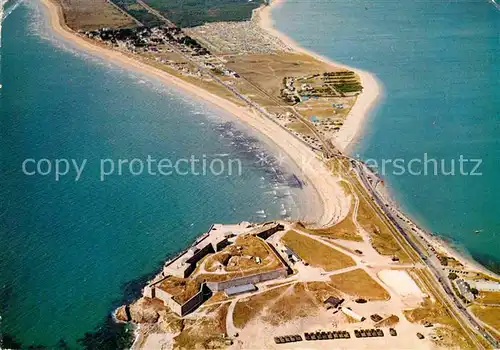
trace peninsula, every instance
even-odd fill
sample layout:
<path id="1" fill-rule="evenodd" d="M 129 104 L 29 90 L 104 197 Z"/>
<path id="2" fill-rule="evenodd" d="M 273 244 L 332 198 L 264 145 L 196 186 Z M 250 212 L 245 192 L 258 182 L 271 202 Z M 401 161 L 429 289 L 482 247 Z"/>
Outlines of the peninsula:
<path id="1" fill-rule="evenodd" d="M 303 222 L 280 220 L 263 223 L 243 223 L 214 225 L 188 248 L 165 263 L 160 272 L 144 286 L 142 296 L 130 305 L 123 305 L 115 311 L 116 321 L 137 323 L 134 348 L 235 348 L 239 349 L 286 348 L 404 348 L 411 338 L 412 348 L 496 348 L 500 337 L 500 277 L 456 253 L 431 234 L 420 228 L 394 206 L 384 194 L 382 182 L 364 163 L 343 153 L 359 132 L 369 111 L 381 93 L 380 87 L 373 75 L 328 60 L 303 49 L 272 27 L 271 8 L 280 2 L 243 4 L 221 1 L 218 9 L 210 6 L 211 1 L 204 1 L 192 17 L 170 1 L 114 0 L 41 0 L 48 10 L 52 26 L 59 35 L 91 53 L 119 65 L 140 71 L 214 104 L 229 112 L 273 141 L 300 169 L 307 185 L 316 191 L 322 206 Z"/>

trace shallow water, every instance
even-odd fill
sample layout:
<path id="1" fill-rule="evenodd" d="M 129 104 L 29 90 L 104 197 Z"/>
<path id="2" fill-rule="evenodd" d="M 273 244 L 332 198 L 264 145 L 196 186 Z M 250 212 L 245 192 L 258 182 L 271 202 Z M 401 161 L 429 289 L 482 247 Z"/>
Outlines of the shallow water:
<path id="1" fill-rule="evenodd" d="M 383 85 L 385 95 L 372 114 L 364 133 L 350 153 L 365 160 L 372 159 L 381 167 L 382 160 L 405 159 L 405 174 L 400 176 L 397 168 L 389 166 L 384 177 L 396 199 L 403 209 L 426 227 L 453 242 L 457 247 L 492 269 L 500 272 L 500 185 L 497 179 L 500 168 L 500 101 L 498 97 L 500 90 L 500 10 L 487 0 L 412 1 L 408 0 L 372 2 L 358 0 L 348 1 L 320 1 L 288 0 L 273 12 L 277 28 L 304 46 L 334 60 L 375 73 Z M 422 166 L 409 175 L 408 163 L 413 159 L 425 160 L 425 153 L 429 162 L 427 176 Z M 481 176 L 470 176 L 477 158 L 482 161 L 478 170 Z M 460 174 L 459 162 L 461 155 L 470 162 L 464 163 L 464 175 Z M 434 176 L 434 164 L 431 159 L 438 160 L 438 176 Z M 455 175 L 443 175 L 451 170 L 455 161 Z"/>
<path id="2" fill-rule="evenodd" d="M 107 318 L 113 309 L 128 298 L 136 297 L 147 277 L 153 275 L 167 257 L 183 248 L 215 222 L 228 223 L 250 220 L 259 221 L 279 217 L 283 207 L 295 218 L 301 215 L 300 204 L 303 193 L 290 170 L 259 161 L 270 150 L 253 133 L 223 112 L 140 75 L 114 66 L 80 52 L 53 36 L 44 20 L 39 6 L 34 2 L 26 2 L 8 16 L 3 26 L 0 164 L 0 244 L 2 255 L 0 262 L 0 297 L 1 333 L 5 339 L 12 336 L 24 345 L 39 344 L 53 348 L 61 338 L 73 348 L 85 332 L 100 329 L 98 342 L 109 341 L 114 344 L 124 331 L 123 327 L 112 325 Z M 116 172 L 100 181 L 101 159 L 111 158 L 117 168 L 119 159 L 139 159 L 145 163 L 148 155 L 156 159 L 188 159 L 192 156 L 209 161 L 220 158 L 226 165 L 228 160 L 241 160 L 242 174 L 202 175 L 134 175 L 125 167 L 120 177 Z M 26 159 L 73 159 L 80 164 L 86 159 L 87 163 L 77 182 L 74 170 L 56 181 L 54 174 L 44 176 L 23 174 L 21 164 Z M 29 173 L 37 169 L 30 162 Z M 260 214 L 264 209 L 267 218 Z"/>

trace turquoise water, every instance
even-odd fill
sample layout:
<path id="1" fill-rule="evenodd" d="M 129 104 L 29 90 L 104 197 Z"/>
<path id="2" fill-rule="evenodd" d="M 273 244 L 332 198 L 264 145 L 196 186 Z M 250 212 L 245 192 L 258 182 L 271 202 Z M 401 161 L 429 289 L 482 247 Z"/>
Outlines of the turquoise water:
<path id="1" fill-rule="evenodd" d="M 385 175 L 393 195 L 405 210 L 426 227 L 455 243 L 458 248 L 471 254 L 477 260 L 495 270 L 500 272 L 500 184 L 497 177 L 500 172 L 500 63 L 500 10 L 487 0 L 449 1 L 422 0 L 378 1 L 321 1 L 287 0 L 284 5 L 274 10 L 273 14 L 278 29 L 288 34 L 300 44 L 334 60 L 375 73 L 383 85 L 384 97 L 372 114 L 364 133 L 350 152 L 366 160 L 403 159 L 422 158 L 426 152 L 429 158 L 446 160 L 446 170 L 451 170 L 451 159 L 458 160 L 461 154 L 466 159 L 482 159 L 481 176 L 434 176 L 432 171 L 426 176 L 396 176 L 391 173 Z M 471 163 L 468 168 L 464 165 L 464 172 L 471 173 Z"/>
<path id="2" fill-rule="evenodd" d="M 0 312 L 1 318 L 0 339 L 14 338 L 25 346 L 40 344 L 52 348 L 62 339 L 72 347 L 89 331 L 88 340 L 96 341 L 100 349 L 115 347 L 124 329 L 109 322 L 109 313 L 124 300 L 136 297 L 147 277 L 151 277 L 168 256 L 180 250 L 215 222 L 230 223 L 245 220 L 265 220 L 255 213 L 264 209 L 271 218 L 280 216 L 282 203 L 297 216 L 300 210 L 287 198 L 275 198 L 274 191 L 278 180 L 272 168 L 259 165 L 259 154 L 267 150 L 250 132 L 220 111 L 139 75 L 107 64 L 76 51 L 50 34 L 35 2 L 26 2 L 7 18 L 3 26 L 0 161 Z M 145 159 L 149 156 L 174 160 L 191 156 L 242 160 L 242 175 L 212 176 L 135 176 L 125 173 L 121 176 L 110 176 L 101 182 L 99 174 L 100 158 Z M 49 176 L 25 176 L 20 165 L 27 158 L 69 158 L 88 162 L 78 182 L 74 182 L 74 173 L 58 180 Z M 294 186 L 292 173 L 285 173 L 286 185 Z"/>

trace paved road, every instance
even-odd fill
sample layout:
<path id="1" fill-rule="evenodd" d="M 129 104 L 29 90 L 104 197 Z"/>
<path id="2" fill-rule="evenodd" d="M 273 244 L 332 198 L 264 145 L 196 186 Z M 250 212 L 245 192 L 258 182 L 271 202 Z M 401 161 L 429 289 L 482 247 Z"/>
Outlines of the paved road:
<path id="1" fill-rule="evenodd" d="M 136 0 L 137 3 L 147 10 L 147 11 L 155 16 L 161 20 L 166 23 L 166 25 L 173 28 L 177 26 L 176 25 L 165 17 L 158 11 L 152 8 L 143 1 L 141 0 Z"/>
<path id="2" fill-rule="evenodd" d="M 433 253 L 426 250 L 426 242 L 422 241 L 420 245 L 415 243 L 403 228 L 404 223 L 400 223 L 397 218 L 393 216 L 389 209 L 391 207 L 372 185 L 372 181 L 368 179 L 374 177 L 364 164 L 357 160 L 352 160 L 355 169 L 364 186 L 392 224 L 403 238 L 413 249 L 419 256 L 422 261 L 430 270 L 434 278 L 431 282 L 441 297 L 446 300 L 445 305 L 448 305 L 453 313 L 457 316 L 457 320 L 467 332 L 468 329 L 481 336 L 495 348 L 500 346 L 496 340 L 487 330 L 483 328 L 480 321 L 464 306 L 462 302 L 454 293 L 450 282 L 447 276 L 443 271 L 440 263 Z M 470 337 L 478 348 L 484 348 L 475 338 Z M 418 237 L 413 238 L 418 240 Z"/>
<path id="3" fill-rule="evenodd" d="M 326 158 L 335 157 L 349 159 L 354 166 L 364 190 L 368 193 L 379 208 L 376 212 L 382 211 L 383 217 L 389 221 L 391 225 L 395 228 L 398 234 L 394 234 L 395 238 L 401 246 L 408 254 L 411 258 L 413 254 L 407 251 L 405 245 L 401 243 L 401 238 L 409 245 L 431 272 L 435 281 L 430 281 L 438 297 L 445 300 L 444 305 L 448 305 L 465 331 L 470 335 L 469 329 L 485 338 L 492 346 L 496 348 L 500 346 L 493 336 L 490 335 L 480 324 L 475 317 L 462 303 L 454 294 L 449 282 L 447 276 L 443 276 L 442 270 L 436 266 L 430 258 L 432 255 L 422 247 L 415 243 L 388 209 L 387 203 L 372 186 L 368 178 L 374 176 L 364 165 L 363 163 L 344 154 L 338 150 L 315 128 L 296 109 L 292 107 L 295 116 L 309 129 L 310 129 L 323 145 L 323 152 Z M 260 106 L 249 99 L 233 87 L 227 84 L 209 70 L 192 58 L 181 51 L 174 45 L 169 45 L 174 50 L 188 61 L 195 65 L 199 70 L 204 72 L 217 82 L 222 85 L 243 101 L 250 107 L 256 110 L 269 119 L 284 129 L 288 131 L 285 127 L 278 123 L 275 118 Z M 145 4 L 140 0 L 136 0 L 143 6 L 153 11 L 149 11 L 167 23 L 172 23 L 156 11 Z M 484 348 L 477 340 L 474 336 L 470 336 L 471 341 L 479 348 Z M 275 98 L 260 89 L 258 89 L 274 100 Z M 311 147 L 301 139 L 292 134 L 292 135 Z"/>
<path id="4" fill-rule="evenodd" d="M 139 26 L 144 26 L 142 22 L 141 22 L 137 19 L 131 15 L 126 11 L 122 8 L 116 4 L 111 0 L 106 0 L 107 2 L 118 10 L 125 15 L 130 18 Z"/>
<path id="5" fill-rule="evenodd" d="M 372 186 L 366 175 L 368 171 L 362 162 L 345 155 L 335 149 L 317 130 L 313 130 L 315 134 L 322 143 L 326 158 L 335 157 L 349 159 L 353 164 L 360 179 L 364 189 L 372 198 L 392 225 L 397 231 L 408 245 L 415 251 L 422 261 L 431 271 L 435 281 L 431 281 L 438 296 L 447 301 L 443 305 L 448 305 L 468 335 L 469 329 L 483 337 L 495 348 L 500 346 L 497 342 L 476 320 L 475 316 L 464 307 L 461 302 L 454 294 L 449 284 L 447 276 L 443 276 L 441 270 L 435 266 L 429 258 L 431 255 L 413 241 L 387 208 L 386 203 L 379 194 Z M 266 111 L 260 106 L 241 94 L 233 87 L 225 83 L 211 72 L 207 70 L 195 61 L 180 51 L 175 48 L 174 49 L 180 54 L 188 60 L 196 65 L 200 70 L 204 71 L 208 74 L 215 80 L 231 91 L 236 96 L 263 115 L 287 130 L 280 124 Z M 295 114 L 308 128 L 312 128 L 309 122 L 294 109 Z M 474 336 L 468 336 L 478 349 L 484 348 L 477 340 Z M 404 245 L 400 243 L 400 238 L 395 234 L 394 236 L 404 250 L 407 250 Z M 407 252 L 410 257 L 414 254 Z"/>

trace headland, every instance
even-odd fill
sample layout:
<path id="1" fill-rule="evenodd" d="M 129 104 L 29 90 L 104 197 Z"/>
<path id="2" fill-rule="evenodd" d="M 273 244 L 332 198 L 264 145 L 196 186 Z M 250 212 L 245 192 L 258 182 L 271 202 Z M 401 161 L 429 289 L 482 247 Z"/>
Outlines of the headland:
<path id="1" fill-rule="evenodd" d="M 273 28 L 270 10 L 279 1 L 255 11 L 252 21 L 234 23 L 218 22 L 183 30 L 138 0 L 137 5 L 163 22 L 161 27 L 141 26 L 134 29 L 92 29 L 77 31 L 67 26 L 63 10 L 56 1 L 42 0 L 48 9 L 52 26 L 61 37 L 98 56 L 176 86 L 229 112 L 270 139 L 300 168 L 306 183 L 318 193 L 321 203 L 307 224 L 299 222 L 275 222 L 272 234 L 261 236 L 267 224 L 242 223 L 231 227 L 214 226 L 185 252 L 167 262 L 161 272 L 147 284 L 139 301 L 118 309 L 116 319 L 139 324 L 137 347 L 162 346 L 180 348 L 204 347 L 267 348 L 288 342 L 299 348 L 301 341 L 321 340 L 307 343 L 313 347 L 324 347 L 326 341 L 343 337 L 345 348 L 380 347 L 390 339 L 393 348 L 404 347 L 409 336 L 421 339 L 415 348 L 458 346 L 484 348 L 494 343 L 498 330 L 477 308 L 484 308 L 497 298 L 498 277 L 466 263 L 462 257 L 452 254 L 390 204 L 377 188 L 380 180 L 362 163 L 342 153 L 359 132 L 381 92 L 380 85 L 373 75 L 328 60 L 305 50 Z M 333 323 L 338 330 L 326 332 Z M 268 331 L 261 331 L 264 322 Z"/>

